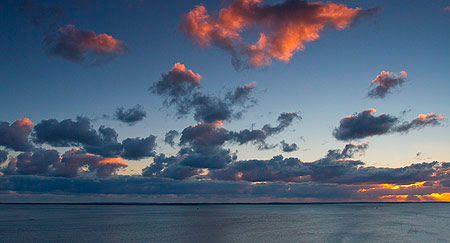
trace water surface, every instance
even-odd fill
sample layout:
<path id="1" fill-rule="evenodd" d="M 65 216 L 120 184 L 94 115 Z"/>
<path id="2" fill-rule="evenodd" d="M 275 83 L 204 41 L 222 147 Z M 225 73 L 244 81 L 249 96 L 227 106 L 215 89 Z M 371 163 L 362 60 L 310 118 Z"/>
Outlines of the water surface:
<path id="1" fill-rule="evenodd" d="M 375 204 L 316 204 L 294 205 L 193 205 L 185 206 L 137 205 L 0 205 L 0 242 L 169 242 L 330 242 L 450 242 L 450 204 Z"/>

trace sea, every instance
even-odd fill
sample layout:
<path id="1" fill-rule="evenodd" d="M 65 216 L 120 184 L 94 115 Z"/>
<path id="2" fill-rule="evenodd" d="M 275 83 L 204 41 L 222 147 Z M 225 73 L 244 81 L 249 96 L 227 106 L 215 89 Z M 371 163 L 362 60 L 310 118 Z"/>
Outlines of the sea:
<path id="1" fill-rule="evenodd" d="M 237 243 L 244 242 L 375 242 L 450 242 L 450 204 L 442 203 L 345 203 L 341 204 L 238 204 L 225 205 L 205 204 L 179 205 L 108 205 L 4 204 L 0 204 L 0 242 L 109 242 L 193 242 L 197 243 L 208 242 L 216 243 L 225 242 Z"/>

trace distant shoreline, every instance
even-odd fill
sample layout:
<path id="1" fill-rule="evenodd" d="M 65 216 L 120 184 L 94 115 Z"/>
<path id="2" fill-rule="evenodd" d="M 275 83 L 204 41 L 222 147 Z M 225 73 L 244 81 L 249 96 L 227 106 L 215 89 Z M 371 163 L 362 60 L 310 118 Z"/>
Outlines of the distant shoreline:
<path id="1" fill-rule="evenodd" d="M 28 202 L 17 203 L 13 202 L 0 202 L 0 205 L 78 205 L 82 206 L 83 205 L 114 206 L 127 206 L 125 205 L 134 206 L 132 205 L 141 206 L 209 206 L 232 205 L 327 205 L 334 204 L 332 205 L 341 204 L 439 204 L 443 203 L 445 204 L 450 202 L 303 202 L 299 203 L 281 202 L 255 203 L 139 203 L 133 202 L 129 203 L 125 202 L 97 202 L 75 203 L 68 203 L 50 202 L 46 203 L 32 202 L 28 203 Z"/>

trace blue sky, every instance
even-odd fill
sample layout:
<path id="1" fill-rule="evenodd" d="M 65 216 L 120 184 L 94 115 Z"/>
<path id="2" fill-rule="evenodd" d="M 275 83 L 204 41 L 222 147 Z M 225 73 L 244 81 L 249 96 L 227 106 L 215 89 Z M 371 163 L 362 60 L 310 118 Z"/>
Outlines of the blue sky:
<path id="1" fill-rule="evenodd" d="M 181 120 L 175 117 L 174 108 L 163 106 L 163 98 L 149 91 L 150 86 L 161 80 L 161 74 L 169 71 L 175 63 L 180 62 L 195 73 L 202 75 L 202 91 L 208 94 L 223 94 L 228 90 L 255 81 L 257 85 L 254 94 L 257 104 L 245 112 L 242 118 L 223 123 L 226 129 L 236 131 L 254 126 L 259 128 L 266 124 L 275 124 L 280 113 L 301 111 L 301 120 L 295 122 L 281 133 L 267 139 L 269 143 L 278 144 L 281 140 L 298 145 L 300 149 L 291 153 L 283 153 L 279 147 L 269 150 L 259 150 L 252 144 L 239 146 L 235 144 L 226 147 L 233 151 L 238 150 L 238 159 L 269 159 L 278 154 L 299 158 L 304 161 L 313 161 L 324 156 L 329 149 L 343 148 L 348 141 L 338 141 L 332 134 L 342 118 L 372 108 L 377 110 L 376 116 L 384 113 L 394 115 L 407 122 L 422 114 L 436 113 L 448 117 L 450 113 L 450 47 L 450 11 L 443 11 L 450 1 L 331 1 L 353 8 L 369 9 L 379 7 L 376 15 L 364 17 L 342 30 L 327 27 L 321 32 L 318 40 L 305 44 L 305 51 L 295 52 L 289 63 L 273 60 L 270 66 L 237 70 L 233 67 L 229 53 L 217 47 L 202 48 L 189 39 L 180 27 L 183 16 L 201 3 L 210 11 L 227 7 L 228 3 L 219 1 L 190 1 L 97 1 L 93 3 L 86 1 L 34 1 L 47 5 L 59 5 L 64 11 L 66 19 L 57 21 L 56 25 L 74 24 L 79 30 L 88 30 L 109 35 L 124 42 L 129 51 L 100 66 L 87 66 L 71 62 L 56 56 L 49 56 L 43 47 L 47 22 L 39 26 L 32 24 L 28 15 L 19 7 L 17 1 L 7 1 L 0 4 L 0 63 L 0 109 L 2 113 L 0 121 L 13 122 L 26 116 L 36 124 L 43 120 L 54 118 L 58 120 L 73 119 L 81 115 L 90 118 L 95 129 L 102 125 L 114 128 L 119 135 L 119 141 L 127 138 L 157 136 L 157 153 L 176 154 L 178 150 L 163 143 L 164 133 L 173 129 L 180 132 L 186 127 L 197 123 L 190 114 Z M 399 167 L 425 161 L 448 161 L 450 157 L 450 129 L 446 119 L 438 126 L 429 126 L 403 134 L 393 133 L 353 140 L 356 144 L 370 140 L 369 147 L 359 159 L 371 166 Z M 398 73 L 404 70 L 408 75 L 404 84 L 382 99 L 373 99 L 366 96 L 371 83 L 382 70 Z M 113 119 L 104 119 L 103 114 L 111 116 L 118 107 L 129 108 L 141 103 L 147 113 L 147 117 L 132 127 Z M 130 161 L 122 174 L 140 174 L 141 169 L 149 165 L 153 159 L 147 158 L 139 161 Z M 258 36 L 250 31 L 245 38 L 255 41 Z M 284 1 L 264 1 L 268 5 Z M 16 156 L 20 152 L 11 151 L 10 156 Z M 62 152 L 68 148 L 57 148 Z"/>

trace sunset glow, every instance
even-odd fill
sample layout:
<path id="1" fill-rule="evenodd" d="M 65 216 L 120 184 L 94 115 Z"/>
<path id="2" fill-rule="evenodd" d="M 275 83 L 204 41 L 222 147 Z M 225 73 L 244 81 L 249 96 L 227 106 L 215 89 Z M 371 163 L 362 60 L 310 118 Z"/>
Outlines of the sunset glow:
<path id="1" fill-rule="evenodd" d="M 6 0 L 0 9 L 2 14 L 0 43 L 4 72 L 0 72 L 0 202 L 112 202 L 189 203 L 284 202 L 450 202 L 449 76 L 448 42 L 450 31 L 448 4 L 437 1 L 416 1 L 406 4 L 396 1 L 305 1 L 301 0 L 157 1 L 76 1 Z"/>

